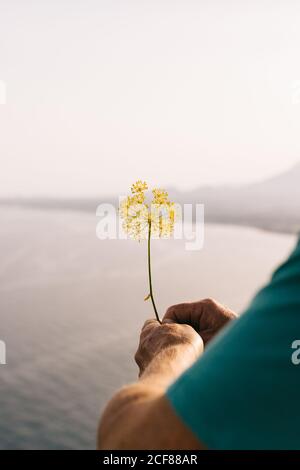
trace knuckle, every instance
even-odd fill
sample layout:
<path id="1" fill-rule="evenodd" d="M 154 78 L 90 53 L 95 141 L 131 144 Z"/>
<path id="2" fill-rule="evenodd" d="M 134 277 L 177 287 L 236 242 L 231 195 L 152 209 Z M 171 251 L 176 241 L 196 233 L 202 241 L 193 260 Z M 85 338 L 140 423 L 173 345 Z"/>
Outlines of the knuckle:
<path id="1" fill-rule="evenodd" d="M 161 333 L 163 337 L 166 337 L 166 340 L 170 339 L 170 340 L 175 337 L 176 337 L 182 333 L 183 329 L 183 325 L 174 323 L 175 324 L 165 324 L 162 328 Z"/>
<path id="2" fill-rule="evenodd" d="M 153 329 L 145 328 L 147 329 L 143 329 L 140 335 L 140 348 L 142 344 L 142 342 L 143 344 L 150 335 L 151 337 L 153 333 Z"/>
<path id="3" fill-rule="evenodd" d="M 157 322 L 157 321 L 153 319 L 150 319 L 146 320 L 142 328 L 142 332 L 146 330 L 150 329 L 156 326 Z"/>
<path id="4" fill-rule="evenodd" d="M 215 299 L 211 298 L 206 298 L 202 300 L 203 303 L 208 305 L 209 306 L 215 306 L 217 305 L 217 301 L 216 303 Z"/>
<path id="5" fill-rule="evenodd" d="M 162 333 L 166 332 L 170 332 L 174 330 L 176 328 L 176 324 L 174 323 L 165 323 L 161 325 L 161 331 Z"/>

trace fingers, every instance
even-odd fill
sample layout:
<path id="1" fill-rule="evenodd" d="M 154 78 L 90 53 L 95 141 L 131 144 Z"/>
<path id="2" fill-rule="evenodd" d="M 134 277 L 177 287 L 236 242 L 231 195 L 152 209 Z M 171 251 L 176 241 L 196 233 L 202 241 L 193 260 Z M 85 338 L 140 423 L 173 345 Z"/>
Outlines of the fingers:
<path id="1" fill-rule="evenodd" d="M 170 321 L 174 321 L 180 323 L 189 323 L 194 320 L 195 315 L 199 319 L 202 315 L 208 312 L 214 312 L 227 313 L 232 316 L 236 315 L 226 307 L 225 307 L 213 299 L 209 298 L 207 299 L 203 299 L 199 301 L 193 302 L 188 302 L 175 305 L 168 308 L 163 318 L 162 322 Z"/>
<path id="2" fill-rule="evenodd" d="M 225 307 L 213 299 L 208 298 L 196 302 L 184 303 L 169 307 L 162 321 L 163 323 L 170 322 L 183 323 L 191 325 L 198 332 L 205 330 L 215 331 L 226 324 L 230 320 L 237 316 L 229 309 Z"/>
<path id="3" fill-rule="evenodd" d="M 193 313 L 195 310 L 195 304 L 197 304 L 200 302 L 192 302 L 190 303 L 183 303 L 175 305 L 172 306 L 168 308 L 162 320 L 162 323 L 171 323 L 169 322 L 184 323 L 191 324 L 192 320 Z"/>

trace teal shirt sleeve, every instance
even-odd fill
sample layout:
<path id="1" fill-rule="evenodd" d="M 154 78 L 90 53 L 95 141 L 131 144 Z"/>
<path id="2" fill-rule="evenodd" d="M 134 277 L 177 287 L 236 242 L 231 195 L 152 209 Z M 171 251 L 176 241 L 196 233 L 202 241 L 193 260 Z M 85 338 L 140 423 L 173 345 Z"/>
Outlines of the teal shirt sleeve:
<path id="1" fill-rule="evenodd" d="M 172 385 L 167 392 L 167 397 L 176 413 L 201 441 L 210 449 L 300 449 L 300 405 L 300 366 L 292 363 L 292 343 L 296 340 L 300 340 L 300 242 L 289 259 L 275 272 L 270 283 L 257 294 L 246 312 L 229 326 L 212 341 L 201 358 Z"/>

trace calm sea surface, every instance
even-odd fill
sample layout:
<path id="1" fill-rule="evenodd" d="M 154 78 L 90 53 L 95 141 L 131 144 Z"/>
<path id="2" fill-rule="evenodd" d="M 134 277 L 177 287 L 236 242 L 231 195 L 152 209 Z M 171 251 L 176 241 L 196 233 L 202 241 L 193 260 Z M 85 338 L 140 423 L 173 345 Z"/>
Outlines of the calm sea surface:
<path id="1" fill-rule="evenodd" d="M 137 344 L 139 331 L 143 322 L 152 315 L 150 306 L 142 301 L 147 292 L 146 245 L 131 241 L 99 241 L 95 236 L 96 218 L 86 214 L 67 212 L 1 208 L 0 255 L 0 340 L 6 341 L 7 365 L 0 367 L 0 449 L 94 449 L 98 416 L 111 395 L 119 386 L 135 379 L 137 371 L 132 358 Z M 212 225 L 206 227 L 204 250 L 197 252 L 186 251 L 182 240 L 153 241 L 153 269 L 154 285 L 159 309 L 162 313 L 169 304 L 212 296 L 241 313 L 254 293 L 268 278 L 273 270 L 288 253 L 296 241 L 293 236 L 271 234 L 252 229 Z"/>

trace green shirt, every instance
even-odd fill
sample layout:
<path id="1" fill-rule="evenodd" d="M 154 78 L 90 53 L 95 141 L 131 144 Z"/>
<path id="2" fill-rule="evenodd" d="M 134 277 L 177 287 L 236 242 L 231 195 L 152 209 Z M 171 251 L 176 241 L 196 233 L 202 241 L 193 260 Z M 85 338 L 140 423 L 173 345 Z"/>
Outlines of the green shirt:
<path id="1" fill-rule="evenodd" d="M 269 285 L 259 292 L 248 309 L 241 317 L 226 328 L 210 343 L 202 357 L 171 386 L 167 392 L 167 396 L 176 413 L 201 441 L 210 449 L 300 449 L 300 365 L 292 363 L 292 354 L 298 353 L 292 347 L 293 342 L 300 339 L 300 241 L 293 254 L 275 273 Z"/>

